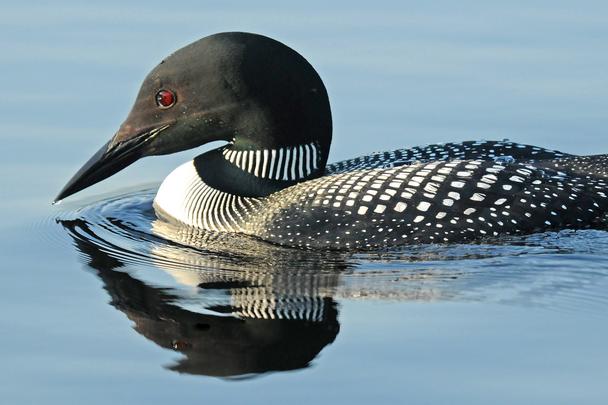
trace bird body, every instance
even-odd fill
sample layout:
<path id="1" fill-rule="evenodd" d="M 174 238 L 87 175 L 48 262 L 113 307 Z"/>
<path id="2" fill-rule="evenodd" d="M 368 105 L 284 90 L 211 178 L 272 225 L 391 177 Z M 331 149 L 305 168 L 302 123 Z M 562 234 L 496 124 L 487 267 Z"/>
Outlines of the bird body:
<path id="1" fill-rule="evenodd" d="M 227 144 L 205 153 L 175 169 L 162 183 L 153 204 L 160 217 L 213 232 L 239 232 L 282 245 L 308 248 L 373 249 L 406 244 L 457 242 L 567 228 L 605 227 L 608 208 L 607 172 L 608 155 L 577 156 L 505 140 L 439 144 L 372 154 L 327 165 L 332 135 L 331 114 L 327 92 L 317 72 L 302 56 L 282 43 L 260 35 L 243 33 L 223 33 L 206 37 L 181 49 L 162 61 L 145 79 L 133 109 L 114 137 L 74 176 L 57 198 L 61 199 L 114 174 L 141 157 L 185 150 L 219 139 Z"/>
<path id="2" fill-rule="evenodd" d="M 565 228 L 605 227 L 605 214 L 608 208 L 606 172 L 596 172 L 594 177 L 576 174 L 576 169 L 585 170 L 584 164 L 594 163 L 605 169 L 608 157 L 602 155 L 586 159 L 532 146 L 505 141 L 482 141 L 438 145 L 373 154 L 328 165 L 323 176 L 296 184 L 264 197 L 245 197 L 223 191 L 205 184 L 198 172 L 196 159 L 181 166 L 168 176 L 160 187 L 155 200 L 155 207 L 161 216 L 210 231 L 246 233 L 282 245 L 312 248 L 365 249 L 416 243 L 462 242 L 503 235 L 523 234 Z"/>

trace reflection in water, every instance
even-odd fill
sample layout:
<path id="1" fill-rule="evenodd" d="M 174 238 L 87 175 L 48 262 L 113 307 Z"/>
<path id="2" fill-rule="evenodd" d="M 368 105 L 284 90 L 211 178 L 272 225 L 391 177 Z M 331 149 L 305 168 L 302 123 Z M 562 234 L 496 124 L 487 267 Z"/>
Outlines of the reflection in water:
<path id="1" fill-rule="evenodd" d="M 134 322 L 136 331 L 161 346 L 181 352 L 185 357 L 169 368 L 180 372 L 218 376 L 239 376 L 306 367 L 324 347 L 334 341 L 339 331 L 337 299 L 371 299 L 435 302 L 440 301 L 490 302 L 522 306 L 538 306 L 559 311 L 569 310 L 604 311 L 608 306 L 608 299 L 603 288 L 608 278 L 605 253 L 608 249 L 608 233 L 599 231 L 566 231 L 503 239 L 486 244 L 410 246 L 394 251 L 358 253 L 311 251 L 283 248 L 243 236 L 209 233 L 160 221 L 155 217 L 151 204 L 153 192 L 143 191 L 108 199 L 62 215 L 58 221 L 69 234 L 91 268 L 95 269 L 112 298 L 112 304 Z"/>
<path id="2" fill-rule="evenodd" d="M 112 299 L 110 303 L 135 323 L 135 330 L 160 346 L 181 352 L 186 357 L 170 368 L 179 372 L 217 376 L 233 376 L 271 371 L 291 370 L 306 367 L 326 345 L 333 342 L 339 330 L 336 305 L 331 297 L 321 295 L 322 291 L 330 289 L 332 285 L 320 285 L 317 279 L 306 278 L 293 285 L 282 282 L 288 279 L 246 281 L 221 276 L 214 278 L 209 273 L 197 284 L 202 313 L 186 309 L 179 305 L 180 298 L 179 292 L 152 286 L 119 269 L 125 266 L 124 262 L 77 235 L 87 234 L 93 236 L 87 224 L 80 220 L 61 221 L 72 236 L 78 250 L 87 257 L 88 265 L 97 271 Z M 176 269 L 169 269 L 172 274 L 178 274 Z"/>

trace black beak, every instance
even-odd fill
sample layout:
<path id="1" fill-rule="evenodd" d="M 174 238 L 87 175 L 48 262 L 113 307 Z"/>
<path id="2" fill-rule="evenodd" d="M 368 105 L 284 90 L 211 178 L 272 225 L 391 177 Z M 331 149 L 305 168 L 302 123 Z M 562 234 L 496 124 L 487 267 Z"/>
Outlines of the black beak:
<path id="1" fill-rule="evenodd" d="M 55 198 L 54 203 L 57 203 L 63 199 L 101 181 L 113 175 L 136 161 L 144 156 L 145 146 L 149 141 L 170 125 L 167 125 L 140 133 L 123 141 L 116 141 L 116 136 L 106 144 L 96 153 L 83 166 L 69 181 Z"/>

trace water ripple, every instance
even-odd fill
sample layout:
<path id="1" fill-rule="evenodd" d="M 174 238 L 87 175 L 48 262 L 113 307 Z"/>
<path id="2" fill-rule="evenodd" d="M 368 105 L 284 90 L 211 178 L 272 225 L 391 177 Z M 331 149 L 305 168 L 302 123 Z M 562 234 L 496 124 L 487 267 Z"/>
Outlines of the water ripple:
<path id="1" fill-rule="evenodd" d="M 176 289 L 221 281 L 270 285 L 273 290 L 293 290 L 294 286 L 314 280 L 326 287 L 322 295 L 345 299 L 366 298 L 426 301 L 451 300 L 498 302 L 511 304 L 556 307 L 606 307 L 607 298 L 597 286 L 606 286 L 608 273 L 608 233 L 601 231 L 572 231 L 552 232 L 522 237 L 510 237 L 487 243 L 459 245 L 420 245 L 379 252 L 354 253 L 300 250 L 280 247 L 246 236 L 205 232 L 163 221 L 156 217 L 151 203 L 155 190 L 142 190 L 108 198 L 72 211 L 61 212 L 56 219 L 73 239 L 80 251 L 87 246 L 84 256 L 90 258 L 92 250 L 121 262 L 121 267 L 131 266 L 146 270 L 141 278 L 159 271 L 170 275 L 170 287 Z"/>

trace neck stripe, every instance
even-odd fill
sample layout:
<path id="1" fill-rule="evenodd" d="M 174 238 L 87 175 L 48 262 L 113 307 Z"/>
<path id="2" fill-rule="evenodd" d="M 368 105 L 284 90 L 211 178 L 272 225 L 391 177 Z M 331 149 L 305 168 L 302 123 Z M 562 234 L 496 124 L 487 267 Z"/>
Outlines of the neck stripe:
<path id="1" fill-rule="evenodd" d="M 265 175 L 268 161 L 268 154 L 269 154 L 267 149 L 266 149 L 264 150 L 263 151 L 263 156 L 264 154 L 263 163 L 261 177 L 265 177 L 263 176 Z"/>
<path id="2" fill-rule="evenodd" d="M 229 162 L 242 170 L 259 178 L 265 178 L 273 180 L 293 181 L 308 177 L 313 171 L 318 169 L 318 161 L 319 155 L 318 146 L 313 142 L 308 144 L 272 149 L 244 150 L 234 150 L 227 146 L 222 152 L 224 158 Z"/>
<path id="3" fill-rule="evenodd" d="M 252 150 L 250 150 L 248 154 L 249 156 L 249 161 L 248 170 L 247 170 L 250 174 L 253 170 L 253 168 L 254 160 L 255 160 L 253 154 L 254 156 L 254 151 Z"/>
<path id="4" fill-rule="evenodd" d="M 276 156 L 276 150 L 272 149 L 274 150 L 271 150 L 271 162 L 269 170 L 267 174 L 267 177 L 270 178 L 274 169 Z M 266 177 L 265 173 L 264 175 L 263 173 L 263 177 Z"/>
<path id="5" fill-rule="evenodd" d="M 310 145 L 305 145 L 306 164 L 306 169 L 307 173 L 310 173 L 311 171 L 310 157 L 311 155 L 310 149 Z"/>
<path id="6" fill-rule="evenodd" d="M 284 169 L 283 180 L 289 180 L 288 175 L 289 165 L 290 161 L 291 149 L 287 148 L 286 150 L 285 157 L 285 165 Z"/>
<path id="7" fill-rule="evenodd" d="M 275 175 L 275 180 L 279 180 L 282 167 L 283 153 L 283 148 L 281 148 L 277 151 L 279 152 L 278 155 L 277 167 Z"/>
<path id="8" fill-rule="evenodd" d="M 298 159 L 299 165 L 299 170 L 298 175 L 299 173 L 299 178 L 303 178 L 304 176 L 303 168 L 304 158 L 303 148 L 300 144 L 300 146 L 298 146 L 300 159 Z"/>
<path id="9" fill-rule="evenodd" d="M 293 150 L 294 159 L 292 159 L 291 166 L 291 179 L 296 179 L 296 172 L 295 174 L 296 165 L 300 160 L 301 162 L 301 156 L 296 152 L 298 151 L 297 147 L 294 147 Z"/>
<path id="10" fill-rule="evenodd" d="M 240 163 L 240 167 L 246 167 L 247 160 L 247 156 L 245 152 L 244 151 L 240 151 L 238 152 L 241 158 Z"/>
<path id="11" fill-rule="evenodd" d="M 255 166 L 254 175 L 257 177 L 259 177 L 259 168 L 261 160 L 261 152 L 260 150 L 256 150 L 255 153 L 256 154 L 255 161 Z"/>
<path id="12" fill-rule="evenodd" d="M 312 152 L 310 151 L 312 147 L 311 145 L 305 145 L 306 149 L 306 172 L 309 173 L 312 171 L 312 168 L 310 164 L 310 158 L 312 154 Z"/>

